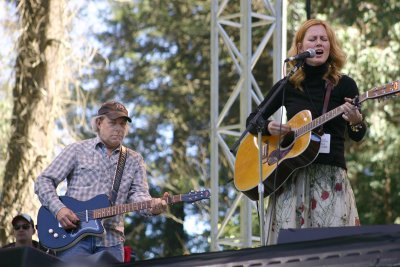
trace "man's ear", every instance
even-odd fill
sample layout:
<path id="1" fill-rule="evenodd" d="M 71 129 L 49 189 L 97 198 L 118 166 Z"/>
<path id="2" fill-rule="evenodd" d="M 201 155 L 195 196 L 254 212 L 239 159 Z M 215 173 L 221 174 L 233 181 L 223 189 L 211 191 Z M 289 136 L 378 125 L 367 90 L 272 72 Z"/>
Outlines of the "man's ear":
<path id="1" fill-rule="evenodd" d="M 99 130 L 100 126 L 100 125 L 104 119 L 105 118 L 97 118 L 96 121 L 96 125 Z"/>

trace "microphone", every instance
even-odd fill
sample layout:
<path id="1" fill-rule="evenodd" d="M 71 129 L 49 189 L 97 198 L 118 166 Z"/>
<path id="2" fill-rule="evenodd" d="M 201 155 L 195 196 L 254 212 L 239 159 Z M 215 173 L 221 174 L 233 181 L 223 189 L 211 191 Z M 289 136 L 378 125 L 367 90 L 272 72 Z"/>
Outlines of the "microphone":
<path id="1" fill-rule="evenodd" d="M 291 57 L 286 58 L 284 61 L 285 62 L 296 60 L 300 60 L 308 58 L 312 58 L 315 57 L 316 53 L 316 51 L 315 50 L 310 48 L 311 49 L 307 49 L 306 51 Z"/>

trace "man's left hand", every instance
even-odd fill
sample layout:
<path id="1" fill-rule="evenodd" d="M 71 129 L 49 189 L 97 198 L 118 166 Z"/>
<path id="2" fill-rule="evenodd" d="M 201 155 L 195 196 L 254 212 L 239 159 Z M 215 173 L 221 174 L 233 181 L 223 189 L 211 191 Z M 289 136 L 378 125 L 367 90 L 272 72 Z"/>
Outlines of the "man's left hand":
<path id="1" fill-rule="evenodd" d="M 167 207 L 167 203 L 166 200 L 169 196 L 169 192 L 165 192 L 162 198 L 153 198 L 152 200 L 150 212 L 154 215 L 157 215 L 166 211 Z"/>

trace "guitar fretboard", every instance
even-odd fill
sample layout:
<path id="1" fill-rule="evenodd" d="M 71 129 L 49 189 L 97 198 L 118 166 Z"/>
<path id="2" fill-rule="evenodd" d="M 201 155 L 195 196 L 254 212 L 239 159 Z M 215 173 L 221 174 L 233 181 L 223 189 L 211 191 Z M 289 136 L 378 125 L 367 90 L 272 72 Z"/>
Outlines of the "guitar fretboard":
<path id="1" fill-rule="evenodd" d="M 129 212 L 142 210 L 151 208 L 152 199 L 148 201 L 145 201 L 141 202 L 124 204 L 120 205 L 112 206 L 110 207 L 97 209 L 90 211 L 93 219 L 105 218 L 108 217 Z M 169 197 L 165 199 L 168 205 L 182 201 L 182 195 L 175 195 Z"/>
<path id="2" fill-rule="evenodd" d="M 338 116 L 344 112 L 343 105 L 340 106 L 330 111 L 325 113 L 319 117 L 307 124 L 295 130 L 294 129 L 295 134 L 295 138 L 299 137 L 305 134 L 322 125 L 328 121 Z"/>
<path id="3" fill-rule="evenodd" d="M 343 105 L 342 105 L 330 111 L 325 113 L 319 117 L 312 121 L 295 130 L 294 129 L 295 139 L 309 132 L 322 125 L 328 121 L 344 113 Z M 361 103 L 367 99 L 382 98 L 380 97 L 388 96 L 394 94 L 399 94 L 399 81 L 395 81 L 390 83 L 389 83 L 380 87 L 376 87 L 362 94 L 358 99 L 358 103 Z"/>

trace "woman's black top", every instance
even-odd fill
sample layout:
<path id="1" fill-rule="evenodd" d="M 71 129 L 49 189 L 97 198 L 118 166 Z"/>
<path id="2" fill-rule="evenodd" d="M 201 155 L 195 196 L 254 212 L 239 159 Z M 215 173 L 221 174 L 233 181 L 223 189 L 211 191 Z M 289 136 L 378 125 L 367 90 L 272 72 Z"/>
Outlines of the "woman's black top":
<path id="1" fill-rule="evenodd" d="M 303 110 L 311 110 L 313 120 L 322 115 L 323 106 L 326 88 L 326 83 L 323 77 L 327 70 L 327 64 L 315 67 L 304 64 L 303 68 L 305 72 L 306 77 L 302 84 L 303 91 L 294 88 L 289 81 L 276 97 L 266 109 L 262 116 L 264 120 L 268 120 L 283 104 L 286 109 L 288 121 L 299 112 Z M 366 132 L 366 127 L 364 123 L 362 128 L 357 131 L 353 131 L 347 122 L 340 115 L 323 124 L 323 132 L 331 134 L 330 149 L 330 153 L 320 153 L 313 163 L 319 163 L 342 167 L 346 169 L 346 165 L 344 155 L 344 149 L 345 131 L 347 128 L 348 136 L 355 141 L 360 141 L 364 136 Z M 359 94 L 358 88 L 354 80 L 346 75 L 342 75 L 338 83 L 332 90 L 328 106 L 327 111 L 331 110 L 345 103 L 344 97 L 353 98 Z M 271 96 L 283 80 L 275 84 L 266 97 L 256 110 L 250 114 L 247 120 L 247 125 L 251 120 L 255 116 L 257 112 Z M 265 127 L 262 132 L 263 135 L 271 135 Z M 252 127 L 249 131 L 253 134 L 257 134 L 256 128 Z"/>

